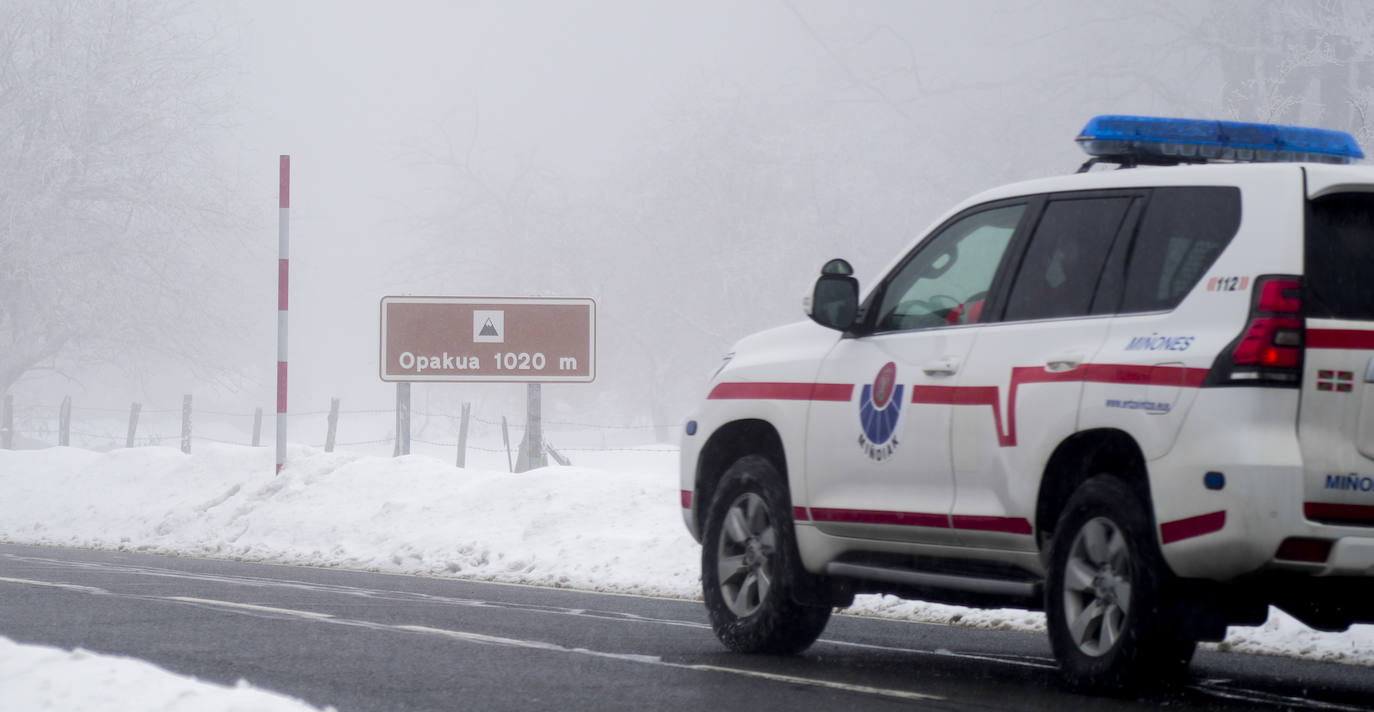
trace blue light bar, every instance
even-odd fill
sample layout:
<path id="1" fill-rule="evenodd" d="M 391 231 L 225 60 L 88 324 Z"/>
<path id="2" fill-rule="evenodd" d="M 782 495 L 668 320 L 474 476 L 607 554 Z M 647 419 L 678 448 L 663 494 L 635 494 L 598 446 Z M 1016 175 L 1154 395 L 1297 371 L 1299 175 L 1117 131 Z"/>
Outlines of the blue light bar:
<path id="1" fill-rule="evenodd" d="M 1180 163 L 1231 162 L 1310 162 L 1346 164 L 1365 157 L 1352 135 L 1342 131 L 1277 125 L 1208 120 L 1108 115 L 1092 118 L 1076 139 L 1085 152 L 1098 159 L 1129 165 L 1172 165 Z"/>

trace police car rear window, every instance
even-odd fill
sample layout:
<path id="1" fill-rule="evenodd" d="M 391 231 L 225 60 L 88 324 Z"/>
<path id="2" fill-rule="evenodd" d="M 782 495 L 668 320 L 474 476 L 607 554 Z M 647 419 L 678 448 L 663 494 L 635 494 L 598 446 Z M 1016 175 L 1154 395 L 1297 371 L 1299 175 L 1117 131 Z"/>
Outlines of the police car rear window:
<path id="1" fill-rule="evenodd" d="M 1240 191 L 1233 187 L 1171 187 L 1154 189 L 1144 214 L 1130 255 L 1121 313 L 1169 310 L 1177 306 L 1196 284 L 1236 234 L 1240 223 L 1241 206 Z"/>
<path id="2" fill-rule="evenodd" d="M 1342 193 L 1323 197 L 1308 202 L 1305 248 L 1305 275 L 1306 292 L 1303 303 L 1309 317 L 1360 320 L 1374 320 L 1374 281 L 1369 278 L 1374 272 L 1374 193 Z"/>
<path id="3" fill-rule="evenodd" d="M 1108 197 L 1104 198 L 1077 198 L 1052 200 L 1048 203 L 1028 247 L 1011 290 L 1005 314 L 1006 321 L 1083 316 L 1088 313 L 1105 261 L 1131 204 L 1131 197 Z"/>

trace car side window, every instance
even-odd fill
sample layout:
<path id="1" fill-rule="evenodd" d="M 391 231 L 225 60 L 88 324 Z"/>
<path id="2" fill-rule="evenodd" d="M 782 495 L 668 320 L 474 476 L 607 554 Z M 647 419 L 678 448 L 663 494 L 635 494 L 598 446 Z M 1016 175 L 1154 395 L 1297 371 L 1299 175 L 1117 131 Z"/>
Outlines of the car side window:
<path id="1" fill-rule="evenodd" d="M 1026 204 L 1013 204 L 984 210 L 958 219 L 924 242 L 885 284 L 874 323 L 874 331 L 907 330 L 978 322 L 993 279 L 1019 222 L 1026 208 Z"/>
<path id="2" fill-rule="evenodd" d="M 1132 202 L 1132 197 L 1057 198 L 1049 201 L 1035 230 L 1012 285 L 1004 317 L 1008 321 L 1072 317 L 1089 314 L 1098 282 L 1108 255 Z"/>
<path id="3" fill-rule="evenodd" d="M 1167 310 L 1175 308 L 1197 283 L 1238 231 L 1241 211 L 1240 190 L 1233 187 L 1171 187 L 1155 189 L 1144 214 L 1131 254 L 1120 313 Z"/>

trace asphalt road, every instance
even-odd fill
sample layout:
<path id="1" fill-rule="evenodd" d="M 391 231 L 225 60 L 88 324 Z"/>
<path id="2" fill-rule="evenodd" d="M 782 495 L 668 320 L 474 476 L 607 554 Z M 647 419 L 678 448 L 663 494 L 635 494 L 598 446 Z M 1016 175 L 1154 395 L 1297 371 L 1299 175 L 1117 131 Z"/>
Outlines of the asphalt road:
<path id="1" fill-rule="evenodd" d="M 1059 686 L 1044 635 L 836 616 L 820 642 L 799 657 L 742 656 L 724 651 L 711 634 L 700 603 L 444 579 L 137 554 L 0 544 L 0 634 L 13 640 L 137 657 L 176 672 L 227 685 L 241 680 L 344 712 L 400 710 L 749 710 L 1048 710 L 1239 709 L 1374 710 L 1374 668 L 1202 651 L 1193 663 L 1191 680 L 1130 700 L 1081 696 Z"/>

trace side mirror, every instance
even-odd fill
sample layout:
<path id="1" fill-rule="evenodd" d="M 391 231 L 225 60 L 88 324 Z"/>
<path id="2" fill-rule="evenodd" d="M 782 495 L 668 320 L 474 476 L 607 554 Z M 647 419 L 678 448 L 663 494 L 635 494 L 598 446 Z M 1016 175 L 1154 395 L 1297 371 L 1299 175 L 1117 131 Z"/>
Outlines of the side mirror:
<path id="1" fill-rule="evenodd" d="M 852 327 L 857 316 L 859 303 L 859 283 L 853 276 L 853 267 L 844 259 L 833 259 L 825 264 L 809 298 L 804 301 L 804 306 L 810 318 L 822 326 L 843 331 Z"/>

